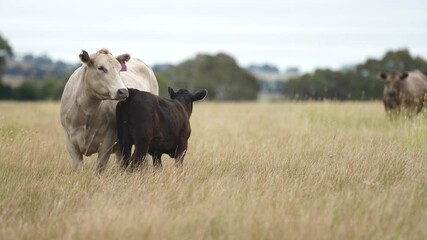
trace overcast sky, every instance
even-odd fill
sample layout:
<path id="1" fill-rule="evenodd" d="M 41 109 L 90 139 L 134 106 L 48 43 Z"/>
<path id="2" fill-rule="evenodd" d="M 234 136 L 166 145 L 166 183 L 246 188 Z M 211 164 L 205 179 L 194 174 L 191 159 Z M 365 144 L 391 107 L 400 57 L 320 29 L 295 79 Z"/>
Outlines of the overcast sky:
<path id="1" fill-rule="evenodd" d="M 272 63 L 283 69 L 290 66 L 296 66 L 305 71 L 320 67 L 338 68 L 342 66 L 362 62 L 368 57 L 380 57 L 389 49 L 407 48 L 415 55 L 427 57 L 427 0 L 331 0 L 327 1 L 307 0 L 303 1 L 273 0 L 254 1 L 250 0 L 115 0 L 92 1 L 86 0 L 60 1 L 56 0 L 0 0 L 0 34 L 9 41 L 16 53 L 46 54 L 55 59 L 61 59 L 71 62 L 77 62 L 79 52 L 83 49 L 93 52 L 107 46 L 114 55 L 128 52 L 150 64 L 159 63 L 178 63 L 199 53 L 211 53 L 224 52 L 235 57 L 240 65 Z"/>

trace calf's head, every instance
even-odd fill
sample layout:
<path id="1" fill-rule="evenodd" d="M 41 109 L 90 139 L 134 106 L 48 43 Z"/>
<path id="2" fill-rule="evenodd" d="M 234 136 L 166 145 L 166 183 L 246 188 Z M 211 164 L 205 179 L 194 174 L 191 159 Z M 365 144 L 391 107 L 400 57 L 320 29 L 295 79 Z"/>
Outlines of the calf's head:
<path id="1" fill-rule="evenodd" d="M 94 54 L 89 55 L 86 51 L 82 50 L 82 52 L 79 56 L 81 61 L 87 68 L 84 78 L 86 90 L 95 97 L 101 100 L 125 100 L 128 96 L 128 91 L 120 76 L 120 72 L 122 68 L 122 64 L 130 59 L 130 54 L 125 54 L 121 55 L 116 58 L 110 53 L 108 49 L 102 49 Z"/>
<path id="2" fill-rule="evenodd" d="M 168 90 L 170 98 L 176 100 L 180 102 L 184 105 L 188 112 L 189 116 L 191 115 L 192 111 L 193 102 L 201 100 L 205 98 L 208 92 L 207 90 L 203 89 L 204 90 L 199 90 L 194 93 L 192 93 L 185 89 L 180 89 L 176 92 L 170 87 L 168 87 Z"/>
<path id="3" fill-rule="evenodd" d="M 382 73 L 378 76 L 385 81 L 385 84 L 383 94 L 384 99 L 395 100 L 397 100 L 401 91 L 402 87 L 402 85 L 406 83 L 405 82 L 408 76 L 408 73 L 405 73 L 401 74 L 398 72 L 393 72 L 389 73 Z"/>

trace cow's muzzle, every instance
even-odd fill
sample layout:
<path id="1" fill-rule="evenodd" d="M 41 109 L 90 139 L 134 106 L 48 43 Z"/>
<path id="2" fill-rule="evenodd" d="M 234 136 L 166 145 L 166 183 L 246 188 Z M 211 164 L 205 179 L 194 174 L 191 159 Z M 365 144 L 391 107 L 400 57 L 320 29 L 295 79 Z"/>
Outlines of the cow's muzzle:
<path id="1" fill-rule="evenodd" d="M 126 99 L 129 95 L 128 90 L 126 88 L 122 88 L 118 90 L 117 93 L 117 98 L 118 100 L 122 100 Z"/>

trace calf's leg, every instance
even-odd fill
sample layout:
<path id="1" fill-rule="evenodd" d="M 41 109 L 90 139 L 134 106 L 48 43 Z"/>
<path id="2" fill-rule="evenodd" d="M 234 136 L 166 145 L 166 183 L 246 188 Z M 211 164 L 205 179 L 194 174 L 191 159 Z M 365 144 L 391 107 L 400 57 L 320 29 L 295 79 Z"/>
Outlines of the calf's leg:
<path id="1" fill-rule="evenodd" d="M 131 152 L 132 144 L 122 144 L 121 146 L 122 156 L 121 165 L 123 168 L 127 168 L 129 166 L 131 157 Z"/>
<path id="2" fill-rule="evenodd" d="M 175 157 L 175 166 L 181 168 L 183 164 L 184 157 L 185 157 L 188 145 L 188 141 L 186 140 L 184 140 L 178 145 L 177 149 L 177 153 Z"/>
<path id="3" fill-rule="evenodd" d="M 153 156 L 153 166 L 156 168 L 160 168 L 162 167 L 162 163 L 161 158 L 162 154 L 155 153 Z"/>
<path id="4" fill-rule="evenodd" d="M 126 168 L 129 166 L 131 157 L 131 150 L 133 143 L 134 145 L 133 139 L 131 135 L 128 130 L 128 125 L 123 123 L 120 127 L 119 132 L 119 140 L 120 150 L 122 155 L 121 164 L 122 168 Z"/>
<path id="5" fill-rule="evenodd" d="M 141 138 L 135 140 L 135 150 L 132 159 L 132 167 L 137 167 L 141 164 L 144 163 L 146 156 L 147 155 L 150 142 L 151 141 L 149 139 Z"/>

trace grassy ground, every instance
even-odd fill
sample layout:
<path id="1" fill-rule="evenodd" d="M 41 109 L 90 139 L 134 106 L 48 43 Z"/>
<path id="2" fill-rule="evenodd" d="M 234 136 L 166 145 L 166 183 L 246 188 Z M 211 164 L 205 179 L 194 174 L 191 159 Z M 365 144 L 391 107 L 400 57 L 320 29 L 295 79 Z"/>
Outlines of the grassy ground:
<path id="1" fill-rule="evenodd" d="M 0 103 L 0 239 L 427 239 L 427 120 L 419 117 L 391 122 L 386 119 L 381 103 L 338 103 L 334 102 L 302 103 L 205 103 L 195 104 L 192 119 L 193 130 L 183 172 L 176 170 L 171 159 L 164 156 L 164 169 L 157 172 L 150 166 L 143 170 L 131 173 L 121 171 L 112 157 L 104 174 L 98 176 L 92 168 L 96 157 L 86 158 L 82 169 L 74 171 L 62 140 L 62 129 L 59 122 L 59 105 L 55 103 L 7 103 Z"/>

